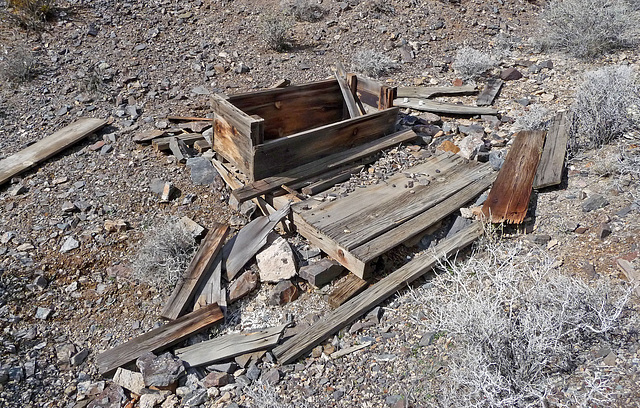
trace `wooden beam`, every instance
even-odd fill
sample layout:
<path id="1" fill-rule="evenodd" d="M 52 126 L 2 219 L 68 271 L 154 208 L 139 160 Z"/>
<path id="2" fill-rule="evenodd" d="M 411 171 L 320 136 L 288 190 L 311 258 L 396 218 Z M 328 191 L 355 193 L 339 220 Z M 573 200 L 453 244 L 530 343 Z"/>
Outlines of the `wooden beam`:
<path id="1" fill-rule="evenodd" d="M 291 81 L 287 79 L 281 79 L 273 84 L 268 88 L 272 89 L 281 88 L 285 88 L 289 86 L 291 83 Z"/>
<path id="2" fill-rule="evenodd" d="M 200 117 L 184 116 L 178 116 L 172 115 L 174 116 L 167 116 L 167 120 L 174 122 L 184 122 L 203 121 L 213 121 L 213 118 Z"/>
<path id="3" fill-rule="evenodd" d="M 358 166 L 353 166 L 346 169 L 340 169 L 332 174 L 325 174 L 318 180 L 302 188 L 301 193 L 309 195 L 313 195 L 331 188 L 337 184 L 349 180 L 353 174 L 359 173 L 365 167 L 362 165 L 356 165 Z"/>
<path id="4" fill-rule="evenodd" d="M 536 176 L 533 185 L 533 189 L 539 189 L 550 186 L 560 184 L 562 180 L 562 176 L 567 145 L 569 135 L 567 123 L 567 114 L 561 113 L 554 117 L 546 137 L 541 159 L 537 169 Z"/>
<path id="5" fill-rule="evenodd" d="M 465 85 L 461 86 L 431 87 L 397 87 L 397 94 L 396 98 L 424 98 L 426 99 L 438 96 L 465 95 L 477 93 L 478 91 L 475 85 Z"/>
<path id="6" fill-rule="evenodd" d="M 258 351 L 271 349 L 277 345 L 287 324 L 267 329 L 249 333 L 238 333 L 230 334 L 211 339 L 191 346 L 175 350 L 175 355 L 191 367 L 207 365 L 226 360 L 241 355 Z"/>
<path id="7" fill-rule="evenodd" d="M 172 320 L 177 318 L 187 311 L 193 301 L 198 287 L 209 278 L 216 257 L 221 248 L 229 229 L 227 225 L 215 223 L 211 229 L 210 229 L 188 267 L 183 278 L 174 289 L 161 313 L 161 317 Z"/>
<path id="8" fill-rule="evenodd" d="M 488 107 L 480 107 L 465 105 L 461 105 L 449 103 L 439 102 L 431 100 L 411 98 L 403 98 L 401 99 L 394 99 L 394 106 L 435 113 L 465 116 L 476 115 L 495 115 L 498 113 L 495 109 Z"/>
<path id="9" fill-rule="evenodd" d="M 303 165 L 285 172 L 281 174 L 256 181 L 251 184 L 239 189 L 232 191 L 239 203 L 279 189 L 282 184 L 289 185 L 340 167 L 357 160 L 363 159 L 380 151 L 398 144 L 412 140 L 416 138 L 416 134 L 410 130 L 405 130 L 390 135 L 336 154 Z"/>
<path id="10" fill-rule="evenodd" d="M 515 134 L 515 140 L 510 149 L 489 195 L 482 208 L 483 213 L 494 223 L 507 222 L 517 224 L 521 223 L 526 215 L 533 183 L 543 146 L 546 133 L 545 131 L 522 131 Z"/>
<path id="11" fill-rule="evenodd" d="M 405 265 L 384 278 L 338 308 L 324 315 L 320 320 L 304 331 L 287 340 L 282 344 L 274 349 L 273 353 L 280 364 L 290 364 L 332 335 L 358 318 L 405 286 L 434 268 L 441 259 L 452 255 L 470 244 L 483 234 L 483 227 L 481 223 L 475 222 L 452 237 L 441 241 L 433 250 L 415 258 Z"/>
<path id="12" fill-rule="evenodd" d="M 363 291 L 369 286 L 368 282 L 353 274 L 348 274 L 345 279 L 338 283 L 336 288 L 330 293 L 328 300 L 330 306 L 335 309 L 347 301 Z"/>
<path id="13" fill-rule="evenodd" d="M 494 78 L 488 80 L 484 88 L 478 97 L 476 101 L 476 106 L 487 106 L 492 105 L 500 90 L 503 84 L 502 80 L 498 78 Z"/>
<path id="14" fill-rule="evenodd" d="M 340 87 L 344 100 L 346 106 L 350 117 L 353 118 L 360 116 L 360 112 L 357 105 L 353 94 L 351 89 L 346 81 L 346 71 L 342 65 L 338 61 L 334 75 Z"/>
<path id="15" fill-rule="evenodd" d="M 107 123 L 105 120 L 93 118 L 81 118 L 75 122 L 59 130 L 26 148 L 0 161 L 0 185 L 5 183 L 15 176 L 35 166 L 88 136 L 92 133 L 104 127 Z"/>
<path id="16" fill-rule="evenodd" d="M 162 137 L 156 138 L 152 140 L 152 144 L 155 149 L 159 151 L 165 151 L 170 150 L 170 145 L 171 139 L 175 138 L 182 141 L 188 146 L 193 146 L 195 142 L 201 140 L 205 140 L 201 134 L 197 133 L 184 133 L 179 135 L 173 136 Z"/>
<path id="17" fill-rule="evenodd" d="M 194 334 L 210 327 L 225 317 L 217 304 L 213 304 L 183 316 L 164 325 L 106 351 L 96 356 L 96 364 L 101 375 L 105 375 L 114 371 L 119 367 L 128 365 L 147 352 L 158 352 L 180 342 Z"/>
<path id="18" fill-rule="evenodd" d="M 358 79 L 355 73 L 347 73 L 346 76 L 348 85 L 351 91 L 352 95 L 354 95 L 355 101 L 359 112 L 361 116 L 367 113 L 357 93 L 358 85 Z"/>

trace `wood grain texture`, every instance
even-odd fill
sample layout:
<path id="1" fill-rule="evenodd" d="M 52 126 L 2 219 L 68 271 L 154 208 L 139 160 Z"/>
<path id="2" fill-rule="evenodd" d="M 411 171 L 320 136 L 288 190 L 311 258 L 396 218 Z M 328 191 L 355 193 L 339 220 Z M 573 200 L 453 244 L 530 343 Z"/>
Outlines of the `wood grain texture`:
<path id="1" fill-rule="evenodd" d="M 336 171 L 325 174 L 316 181 L 301 188 L 301 193 L 309 195 L 314 195 L 333 187 L 337 184 L 349 180 L 353 174 L 357 174 L 365 168 L 362 164 L 357 166 L 352 166 L 345 169 L 340 169 Z"/>
<path id="2" fill-rule="evenodd" d="M 398 87 L 397 92 L 397 98 L 424 98 L 426 99 L 439 96 L 464 95 L 478 93 L 476 86 L 472 85 L 464 85 L 462 86 L 430 87 Z"/>
<path id="3" fill-rule="evenodd" d="M 212 364 L 217 362 L 226 360 L 241 355 L 261 350 L 269 350 L 276 346 L 280 339 L 284 330 L 287 326 L 284 325 L 276 327 L 249 333 L 238 333 L 230 334 L 211 339 L 188 347 L 175 350 L 175 355 L 183 361 L 190 367 L 195 367 Z"/>
<path id="4" fill-rule="evenodd" d="M 155 149 L 159 151 L 165 151 L 170 150 L 170 145 L 171 139 L 175 138 L 184 142 L 188 146 L 192 146 L 198 141 L 205 140 L 201 134 L 197 133 L 186 133 L 175 136 L 160 137 L 152 140 L 152 144 Z"/>
<path id="5" fill-rule="evenodd" d="M 494 101 L 501 89 L 503 84 L 502 80 L 498 78 L 494 78 L 487 81 L 487 83 L 482 91 L 478 96 L 476 103 L 477 106 L 487 106 L 492 105 Z"/>
<path id="6" fill-rule="evenodd" d="M 346 278 L 339 283 L 329 296 L 328 301 L 329 305 L 333 308 L 336 308 L 363 291 L 368 287 L 368 282 L 353 274 L 349 274 Z"/>
<path id="7" fill-rule="evenodd" d="M 282 344 L 274 349 L 273 353 L 280 364 L 290 364 L 332 335 L 358 318 L 405 286 L 429 271 L 442 259 L 449 256 L 466 247 L 483 234 L 483 226 L 476 222 L 452 237 L 441 242 L 432 251 L 419 256 L 370 287 L 335 310 L 324 315 L 320 320 L 304 331 L 287 340 Z"/>
<path id="8" fill-rule="evenodd" d="M 177 318 L 187 311 L 195 297 L 197 288 L 208 279 L 213 269 L 215 259 L 220 250 L 229 230 L 228 226 L 217 223 L 214 224 L 207 234 L 185 272 L 184 277 L 176 286 L 164 307 L 161 313 L 161 317 L 172 320 Z"/>
<path id="9" fill-rule="evenodd" d="M 387 86 L 379 82 L 363 76 L 357 76 L 356 92 L 358 97 L 362 102 L 379 110 L 387 109 L 394 106 L 393 104 L 393 100 L 396 96 L 397 88 Z"/>
<path id="10" fill-rule="evenodd" d="M 223 319 L 224 315 L 216 303 L 205 307 L 174 320 L 159 328 L 150 331 L 102 353 L 96 355 L 96 364 L 101 375 L 105 375 L 114 371 L 119 367 L 127 365 L 133 362 L 142 355 L 148 352 L 158 352 L 182 341 L 188 337 L 212 326 Z"/>
<path id="11" fill-rule="evenodd" d="M 505 222 L 518 224 L 523 221 L 526 215 L 533 183 L 543 147 L 546 131 L 520 131 L 515 136 L 515 140 L 508 153 L 504 163 L 490 192 L 482 208 L 484 215 L 490 218 L 491 222 L 496 223 Z"/>
<path id="12" fill-rule="evenodd" d="M 534 190 L 560 184 L 562 180 L 562 175 L 564 167 L 564 163 L 569 135 L 566 114 L 560 113 L 554 117 L 546 137 L 541 159 L 539 163 L 533 185 Z"/>
<path id="13" fill-rule="evenodd" d="M 107 122 L 105 120 L 93 118 L 81 118 L 75 122 L 59 130 L 28 147 L 0 161 L 0 185 L 5 183 L 15 176 L 33 167 L 83 139 L 89 135 L 105 126 Z"/>
<path id="14" fill-rule="evenodd" d="M 256 181 L 239 189 L 234 190 L 233 194 L 239 202 L 242 202 L 279 189 L 282 184 L 289 185 L 343 166 L 357 160 L 363 159 L 385 149 L 416 138 L 416 135 L 412 130 L 397 132 L 388 136 L 380 138 L 345 151 L 308 163 L 302 165 L 275 176 L 269 177 L 265 179 Z"/>
<path id="15" fill-rule="evenodd" d="M 461 105 L 449 103 L 439 102 L 431 100 L 422 99 L 408 98 L 406 102 L 404 99 L 395 99 L 393 102 L 394 106 L 435 113 L 465 116 L 476 115 L 495 115 L 498 113 L 495 109 L 488 107 L 480 107 L 465 105 Z"/>
<path id="16" fill-rule="evenodd" d="M 323 158 L 372 141 L 391 133 L 395 127 L 398 109 L 392 108 L 327 125 L 291 135 L 256 146 L 254 152 L 254 179 L 263 179 Z"/>
<path id="17" fill-rule="evenodd" d="M 349 85 L 346 78 L 347 74 L 342 64 L 338 62 L 336 71 L 334 72 L 334 76 L 338 82 L 343 98 L 345 104 L 350 118 L 354 118 L 360 116 L 361 114 L 355 100 L 352 88 Z"/>

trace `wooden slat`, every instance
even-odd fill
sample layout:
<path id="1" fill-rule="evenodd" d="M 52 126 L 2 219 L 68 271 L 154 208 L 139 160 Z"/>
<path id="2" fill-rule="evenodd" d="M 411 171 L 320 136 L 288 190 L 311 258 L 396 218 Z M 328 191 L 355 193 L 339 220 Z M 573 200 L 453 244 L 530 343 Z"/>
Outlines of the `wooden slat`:
<path id="1" fill-rule="evenodd" d="M 398 87 L 397 92 L 397 98 L 424 98 L 426 99 L 438 96 L 443 96 L 460 95 L 473 94 L 478 92 L 476 86 L 472 85 L 465 85 L 461 86 L 433 87 Z"/>
<path id="2" fill-rule="evenodd" d="M 569 135 L 566 115 L 563 113 L 556 115 L 552 122 L 546 137 L 541 159 L 537 169 L 536 176 L 532 188 L 537 189 L 560 184 L 562 180 L 562 176 L 567 145 Z"/>
<path id="3" fill-rule="evenodd" d="M 487 83 L 482 91 L 478 97 L 476 103 L 477 106 L 487 106 L 492 105 L 501 88 L 503 84 L 502 80 L 498 78 L 494 78 L 487 81 Z"/>
<path id="4" fill-rule="evenodd" d="M 202 121 L 213 121 L 213 118 L 200 117 L 186 116 L 178 116 L 174 115 L 172 116 L 167 116 L 167 120 L 174 122 L 183 122 Z"/>
<path id="5" fill-rule="evenodd" d="M 203 153 L 211 149 L 211 147 L 210 143 L 205 140 L 199 140 L 194 143 L 194 147 L 199 153 Z"/>
<path id="6" fill-rule="evenodd" d="M 196 294 L 196 290 L 202 283 L 208 279 L 211 273 L 215 258 L 221 248 L 228 231 L 228 226 L 226 225 L 215 223 L 206 235 L 194 257 L 186 270 L 184 279 L 180 281 L 173 291 L 161 313 L 161 317 L 172 320 L 177 318 L 187 311 Z"/>
<path id="7" fill-rule="evenodd" d="M 340 167 L 357 160 L 363 159 L 380 151 L 398 144 L 415 139 L 416 135 L 412 130 L 402 131 L 390 135 L 339 153 L 308 163 L 287 171 L 281 174 L 256 181 L 251 184 L 239 189 L 232 191 L 239 203 L 279 189 L 282 184 L 289 185 Z"/>
<path id="8" fill-rule="evenodd" d="M 33 167 L 83 139 L 89 135 L 105 126 L 107 122 L 105 120 L 93 118 L 82 118 L 77 121 L 57 131 L 52 134 L 5 159 L 0 161 L 0 186 L 8 181 L 13 177 Z"/>
<path id="9" fill-rule="evenodd" d="M 339 283 L 329 296 L 328 301 L 329 305 L 333 308 L 336 308 L 363 291 L 367 288 L 368 282 L 353 274 L 349 274 L 346 278 Z"/>
<path id="10" fill-rule="evenodd" d="M 97 355 L 96 364 L 100 374 L 105 375 L 115 371 L 118 367 L 128 365 L 147 352 L 158 352 L 182 341 L 192 335 L 210 327 L 225 317 L 216 303 L 205 307 L 174 320 L 165 325 L 153 330 Z"/>
<path id="11" fill-rule="evenodd" d="M 179 135 L 156 138 L 152 140 L 152 144 L 155 149 L 159 151 L 165 151 L 170 150 L 170 145 L 171 139 L 175 138 L 184 142 L 188 146 L 192 146 L 196 142 L 200 140 L 205 140 L 201 134 L 197 133 L 184 133 Z"/>
<path id="12" fill-rule="evenodd" d="M 271 349 L 277 345 L 287 324 L 280 326 L 249 333 L 238 333 L 225 335 L 184 348 L 175 350 L 175 355 L 191 367 L 207 365 L 226 360 L 241 355 L 261 350 L 266 350 Z"/>
<path id="13" fill-rule="evenodd" d="M 262 179 L 276 175 L 317 160 L 375 140 L 394 131 L 398 108 L 392 108 L 380 111 L 316 128 L 264 143 L 255 147 L 254 154 L 254 167 L 253 174 L 255 179 Z"/>
<path id="14" fill-rule="evenodd" d="M 490 218 L 493 223 L 506 222 L 518 224 L 524 220 L 527 212 L 533 182 L 544 143 L 546 131 L 520 131 L 515 136 L 515 140 L 509 151 L 502 167 L 485 203 L 482 208 L 484 215 Z"/>
<path id="15" fill-rule="evenodd" d="M 359 76 L 357 80 L 356 89 L 359 100 L 379 110 L 386 109 L 394 106 L 393 101 L 396 96 L 397 88 L 387 86 L 377 81 L 361 76 Z"/>
<path id="16" fill-rule="evenodd" d="M 436 246 L 433 251 L 417 257 L 385 278 L 370 287 L 360 294 L 333 311 L 326 314 L 321 319 L 306 330 L 296 335 L 272 351 L 280 364 L 290 364 L 342 328 L 346 326 L 411 282 L 428 272 L 443 258 L 449 256 L 466 247 L 483 234 L 483 226 L 476 222 L 452 237 L 443 241 Z"/>
<path id="17" fill-rule="evenodd" d="M 351 91 L 358 109 L 361 116 L 367 113 L 359 97 L 358 98 L 358 93 L 357 76 L 352 73 L 347 73 L 346 75 L 348 87 L 349 87 Z"/>
<path id="18" fill-rule="evenodd" d="M 225 293 L 225 290 L 222 286 L 222 254 L 218 253 L 211 267 L 212 272 L 210 274 L 207 280 L 197 287 L 194 298 L 196 299 L 194 306 L 194 310 L 207 305 L 216 303 L 222 307 L 224 302 L 221 298 L 221 293 Z"/>
<path id="19" fill-rule="evenodd" d="M 495 109 L 488 107 L 480 107 L 447 103 L 423 99 L 414 99 L 416 98 L 405 101 L 404 99 L 394 99 L 394 106 L 409 108 L 416 110 L 425 111 L 434 113 L 456 115 L 466 116 L 473 115 L 495 115 L 498 113 Z"/>
<path id="20" fill-rule="evenodd" d="M 341 63 L 337 63 L 337 67 L 336 71 L 334 75 L 339 84 L 342 95 L 350 117 L 353 118 L 361 116 L 360 112 L 355 100 L 352 90 L 349 86 L 346 81 L 346 72 L 344 68 Z"/>
<path id="21" fill-rule="evenodd" d="M 318 180 L 302 188 L 301 190 L 303 194 L 313 195 L 331 188 L 337 184 L 349 180 L 353 174 L 359 173 L 364 167 L 362 164 L 357 166 L 353 166 L 346 169 L 340 169 L 332 174 L 326 174 Z"/>

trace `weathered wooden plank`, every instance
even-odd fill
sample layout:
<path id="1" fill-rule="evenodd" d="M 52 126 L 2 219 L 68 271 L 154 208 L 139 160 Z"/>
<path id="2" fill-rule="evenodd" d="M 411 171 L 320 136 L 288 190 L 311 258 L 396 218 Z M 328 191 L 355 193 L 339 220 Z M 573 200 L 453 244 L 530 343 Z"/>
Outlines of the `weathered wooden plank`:
<path id="1" fill-rule="evenodd" d="M 157 129 L 153 129 L 145 131 L 136 134 L 132 139 L 134 142 L 139 143 L 151 142 L 154 138 L 155 139 L 162 137 L 166 135 L 166 131 Z"/>
<path id="2" fill-rule="evenodd" d="M 182 315 L 187 309 L 194 298 L 196 293 L 196 289 L 201 285 L 203 281 L 207 280 L 212 270 L 211 268 L 228 232 L 228 226 L 226 225 L 215 223 L 205 237 L 190 264 L 185 272 L 184 278 L 174 289 L 161 313 L 162 317 L 170 320 L 175 319 Z"/>
<path id="3" fill-rule="evenodd" d="M 231 281 L 250 259 L 266 244 L 268 234 L 272 231 L 276 224 L 289 214 L 289 206 L 284 206 L 275 213 L 268 216 L 258 217 L 242 228 L 223 248 L 223 259 L 227 280 Z"/>
<path id="4" fill-rule="evenodd" d="M 341 63 L 337 63 L 336 72 L 335 70 L 334 75 L 339 84 L 342 95 L 349 114 L 350 118 L 354 118 L 362 115 L 361 114 L 355 100 L 352 90 L 349 86 L 346 81 L 346 72 L 344 68 Z"/>
<path id="5" fill-rule="evenodd" d="M 357 95 L 362 102 L 379 110 L 387 109 L 394 106 L 393 101 L 396 97 L 397 88 L 387 86 L 377 81 L 359 75 L 356 86 Z"/>
<path id="6" fill-rule="evenodd" d="M 377 139 L 373 141 L 333 155 L 300 166 L 287 171 L 281 174 L 256 181 L 242 188 L 234 190 L 233 194 L 239 202 L 242 202 L 279 189 L 282 184 L 289 185 L 340 167 L 357 160 L 363 159 L 380 151 L 393 146 L 416 138 L 416 134 L 411 130 L 397 132 L 388 136 Z"/>
<path id="7" fill-rule="evenodd" d="M 316 128 L 278 139 L 266 142 L 254 148 L 254 179 L 262 179 L 279 174 L 330 155 L 338 153 L 358 145 L 370 142 L 394 131 L 398 108 L 393 108 L 386 110 L 380 111 Z"/>
<path id="8" fill-rule="evenodd" d="M 328 300 L 329 305 L 333 308 L 336 308 L 363 291 L 368 287 L 368 282 L 353 274 L 348 274 L 345 279 L 338 283 L 337 287 L 330 293 Z"/>
<path id="9" fill-rule="evenodd" d="M 207 280 L 201 283 L 196 290 L 195 297 L 196 301 L 193 309 L 196 310 L 207 305 L 216 303 L 220 306 L 226 306 L 226 302 L 223 302 L 220 295 L 226 291 L 222 287 L 222 254 L 219 252 L 215 258 L 211 267 L 211 272 Z"/>
<path id="10" fill-rule="evenodd" d="M 562 180 L 562 176 L 567 145 L 569 135 L 566 114 L 560 113 L 554 117 L 546 137 L 541 159 L 539 163 L 533 185 L 534 190 L 554 185 L 560 184 Z"/>
<path id="11" fill-rule="evenodd" d="M 346 73 L 346 78 L 348 86 L 350 89 L 353 96 L 354 94 L 354 99 L 358 109 L 361 116 L 367 113 L 358 95 L 357 80 L 357 76 L 352 73 Z"/>
<path id="12" fill-rule="evenodd" d="M 318 180 L 302 188 L 301 193 L 309 195 L 313 195 L 326 190 L 336 185 L 336 184 L 344 182 L 350 179 L 352 175 L 360 172 L 364 167 L 362 164 L 357 166 L 353 166 L 346 169 L 340 169 L 332 174 L 326 174 Z"/>
<path id="13" fill-rule="evenodd" d="M 202 366 L 226 360 L 241 355 L 261 350 L 266 350 L 271 349 L 277 345 L 287 324 L 267 329 L 249 333 L 235 333 L 222 336 L 187 347 L 175 350 L 175 355 L 191 367 Z"/>
<path id="14" fill-rule="evenodd" d="M 398 87 L 397 92 L 397 98 L 424 98 L 426 99 L 438 96 L 465 95 L 477 93 L 478 91 L 475 85 L 465 85 L 461 86 L 431 87 Z"/>
<path id="15" fill-rule="evenodd" d="M 194 147 L 199 153 L 203 153 L 211 149 L 211 146 L 209 142 L 205 140 L 199 140 L 194 143 Z"/>
<path id="16" fill-rule="evenodd" d="M 291 83 L 291 81 L 287 79 L 281 79 L 270 86 L 269 88 L 273 89 L 278 88 L 283 88 L 288 87 Z"/>
<path id="17" fill-rule="evenodd" d="M 115 371 L 118 367 L 128 365 L 147 352 L 159 352 L 181 341 L 194 334 L 210 327 L 225 317 L 217 304 L 213 304 L 183 316 L 164 325 L 97 355 L 96 364 L 100 374 L 105 375 Z"/>
<path id="18" fill-rule="evenodd" d="M 107 122 L 105 120 L 93 118 L 81 118 L 75 122 L 59 130 L 28 147 L 0 161 L 0 186 L 8 181 L 13 177 L 33 167 L 83 139 L 89 135 L 105 126 Z"/>
<path id="19" fill-rule="evenodd" d="M 476 106 L 487 106 L 492 105 L 501 88 L 503 84 L 502 80 L 498 78 L 493 78 L 489 80 L 482 91 L 479 95 L 476 101 Z"/>
<path id="20" fill-rule="evenodd" d="M 434 100 L 402 98 L 403 99 L 393 99 L 394 106 L 409 108 L 416 110 L 425 111 L 442 114 L 459 115 L 463 116 L 476 115 L 495 115 L 498 113 L 495 109 L 488 107 L 481 107 L 448 103 L 433 101 Z"/>
<path id="21" fill-rule="evenodd" d="M 152 140 L 152 144 L 155 149 L 159 151 L 165 151 L 170 150 L 170 142 L 173 137 L 184 142 L 188 146 L 192 146 L 196 142 L 204 139 L 203 135 L 196 133 L 184 133 L 179 135 L 173 136 L 162 137 L 156 138 Z"/>
<path id="22" fill-rule="evenodd" d="M 508 153 L 504 163 L 491 190 L 487 199 L 482 208 L 483 213 L 494 223 L 506 222 L 518 224 L 524 220 L 527 212 L 533 182 L 542 150 L 546 131 L 520 131 L 515 136 L 515 140 Z"/>
<path id="23" fill-rule="evenodd" d="M 476 222 L 452 237 L 443 241 L 436 246 L 433 251 L 417 257 L 405 265 L 384 278 L 338 308 L 326 314 L 308 329 L 287 340 L 282 344 L 272 351 L 280 364 L 290 364 L 317 345 L 392 295 L 397 291 L 429 271 L 443 258 L 453 254 L 469 245 L 483 233 L 483 228 L 481 224 Z"/>
<path id="24" fill-rule="evenodd" d="M 167 120 L 174 122 L 184 122 L 203 121 L 213 121 L 213 118 L 200 117 L 186 116 L 181 116 L 173 115 L 171 116 L 167 116 Z"/>

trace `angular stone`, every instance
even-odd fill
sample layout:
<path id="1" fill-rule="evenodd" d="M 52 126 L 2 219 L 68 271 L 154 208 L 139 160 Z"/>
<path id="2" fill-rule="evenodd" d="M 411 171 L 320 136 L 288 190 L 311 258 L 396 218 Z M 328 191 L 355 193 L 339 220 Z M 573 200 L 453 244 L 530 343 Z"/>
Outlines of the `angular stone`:
<path id="1" fill-rule="evenodd" d="M 97 151 L 101 149 L 106 143 L 105 141 L 101 140 L 100 140 L 89 146 L 88 147 L 89 150 L 93 151 Z"/>
<path id="2" fill-rule="evenodd" d="M 207 399 L 208 395 L 206 389 L 198 389 L 191 392 L 183 397 L 181 405 L 185 407 L 195 407 L 199 406 L 204 403 Z"/>
<path id="3" fill-rule="evenodd" d="M 213 183 L 215 179 L 218 174 L 216 170 L 213 166 L 210 160 L 203 157 L 194 157 L 187 159 L 186 166 L 190 168 L 191 175 L 191 180 L 194 184 L 199 185 L 209 185 Z"/>
<path id="4" fill-rule="evenodd" d="M 443 151 L 447 151 L 455 154 L 459 152 L 460 152 L 460 148 L 457 146 L 452 142 L 448 140 L 443 141 L 437 148 Z"/>
<path id="5" fill-rule="evenodd" d="M 281 371 L 277 368 L 272 368 L 272 369 L 268 371 L 262 375 L 262 381 L 272 386 L 278 384 L 282 376 L 282 375 Z"/>
<path id="6" fill-rule="evenodd" d="M 67 237 L 67 239 L 66 239 L 61 247 L 60 251 L 61 253 L 65 253 L 70 251 L 79 247 L 79 242 L 72 237 Z"/>
<path id="7" fill-rule="evenodd" d="M 207 370 L 211 372 L 215 372 L 214 371 L 226 373 L 231 373 L 235 372 L 238 368 L 237 364 L 233 362 L 230 362 L 226 363 L 214 364 L 206 367 L 206 371 Z"/>
<path id="8" fill-rule="evenodd" d="M 250 379 L 252 381 L 257 381 L 261 374 L 261 370 L 259 369 L 255 363 L 252 363 L 247 370 L 246 375 L 246 377 Z"/>
<path id="9" fill-rule="evenodd" d="M 88 356 L 89 352 L 89 350 L 85 348 L 79 352 L 70 357 L 70 362 L 72 366 L 78 366 L 83 363 Z"/>
<path id="10" fill-rule="evenodd" d="M 98 395 L 95 398 L 86 408 L 119 408 L 124 406 L 127 400 L 126 396 L 123 389 L 117 384 L 112 383 L 106 388 Z"/>
<path id="11" fill-rule="evenodd" d="M 479 150 L 484 144 L 482 138 L 475 135 L 469 135 L 464 138 L 459 142 L 458 146 L 460 151 L 457 153 L 461 156 L 467 159 L 473 159 Z"/>
<path id="12" fill-rule="evenodd" d="M 105 155 L 113 151 L 113 146 L 109 144 L 105 144 L 100 150 L 100 154 L 103 155 Z"/>
<path id="13" fill-rule="evenodd" d="M 206 388 L 217 387 L 221 387 L 229 384 L 230 377 L 228 373 L 224 372 L 211 372 L 204 378 L 203 383 Z"/>
<path id="14" fill-rule="evenodd" d="M 104 228 L 108 233 L 119 232 L 125 232 L 128 228 L 128 224 L 126 221 L 122 220 L 105 220 L 104 224 Z"/>
<path id="15" fill-rule="evenodd" d="M 290 281 L 286 280 L 280 282 L 275 286 L 270 295 L 268 303 L 271 305 L 283 305 L 292 301 L 298 298 L 299 294 L 299 289 Z"/>
<path id="16" fill-rule="evenodd" d="M 185 367 L 181 360 L 174 357 L 169 353 L 165 353 L 157 356 L 152 353 L 147 353 L 137 359 L 136 364 L 143 376 L 146 387 L 152 386 L 159 387 L 167 387 L 177 382 L 179 378 L 185 374 Z"/>
<path id="17" fill-rule="evenodd" d="M 190 218 L 184 215 L 177 223 L 180 227 L 191 234 L 193 238 L 197 238 L 201 237 L 205 233 L 206 229 L 202 226 L 194 221 Z"/>
<path id="18" fill-rule="evenodd" d="M 76 354 L 76 349 L 74 345 L 70 343 L 66 343 L 56 347 L 56 355 L 58 363 L 68 363 L 72 355 Z"/>
<path id="19" fill-rule="evenodd" d="M 500 78 L 505 81 L 509 81 L 521 79 L 523 75 L 515 68 L 512 67 L 502 71 L 500 75 Z"/>
<path id="20" fill-rule="evenodd" d="M 9 195 L 14 197 L 27 192 L 28 190 L 22 183 L 18 183 L 12 187 L 8 190 Z"/>
<path id="21" fill-rule="evenodd" d="M 595 266 L 593 264 L 589 263 L 584 263 L 582 267 L 583 272 L 586 274 L 591 278 L 594 278 L 598 275 L 597 274 L 595 270 Z"/>
<path id="22" fill-rule="evenodd" d="M 344 267 L 336 261 L 328 258 L 324 258 L 319 261 L 300 268 L 299 275 L 308 282 L 316 287 L 320 287 L 330 282 L 340 275 L 344 271 Z"/>
<path id="23" fill-rule="evenodd" d="M 288 242 L 283 238 L 275 233 L 269 236 L 270 245 L 256 255 L 256 261 L 257 265 L 260 270 L 260 280 L 263 282 L 276 282 L 296 276 L 297 272 L 297 264 L 292 250 Z"/>
<path id="24" fill-rule="evenodd" d="M 169 202 L 171 199 L 175 190 L 174 185 L 170 182 L 166 182 L 163 187 L 160 202 L 165 203 Z"/>
<path id="25" fill-rule="evenodd" d="M 63 203 L 61 208 L 63 212 L 69 213 L 78 211 L 79 210 L 75 204 L 69 201 Z"/>
<path id="26" fill-rule="evenodd" d="M 586 199 L 582 204 L 582 208 L 583 212 L 588 212 L 605 207 L 609 204 L 608 200 L 603 196 L 599 194 L 594 194 Z"/>
<path id="27" fill-rule="evenodd" d="M 38 307 L 36 311 L 35 317 L 36 319 L 45 320 L 49 317 L 52 311 L 50 308 L 42 307 Z"/>
<path id="28" fill-rule="evenodd" d="M 241 275 L 237 280 L 230 285 L 229 292 L 229 302 L 231 303 L 237 300 L 242 298 L 250 293 L 257 287 L 258 283 L 258 276 L 254 271 L 248 270 Z"/>
<path id="29" fill-rule="evenodd" d="M 209 95 L 210 93 L 210 91 L 204 86 L 200 85 L 200 86 L 193 87 L 191 91 L 193 94 L 200 95 Z"/>
<path id="30" fill-rule="evenodd" d="M 84 381 L 77 384 L 77 395 L 76 399 L 79 401 L 84 399 L 89 396 L 95 396 L 101 394 L 105 389 L 105 381 L 94 382 L 88 381 Z"/>
<path id="31" fill-rule="evenodd" d="M 144 380 L 142 373 L 136 372 L 121 368 L 118 368 L 113 378 L 113 382 L 130 391 L 136 394 L 140 395 L 145 387 Z"/>
<path id="32" fill-rule="evenodd" d="M 597 234 L 598 238 L 602 240 L 609 236 L 612 232 L 611 228 L 609 224 L 610 223 L 601 223 L 599 227 Z"/>
<path id="33" fill-rule="evenodd" d="M 160 406 L 165 399 L 164 395 L 152 393 L 148 393 L 150 394 L 145 394 L 140 396 L 139 405 L 138 403 L 138 408 L 154 408 Z"/>
<path id="34" fill-rule="evenodd" d="M 41 290 L 43 290 L 47 288 L 48 284 L 48 280 L 41 275 L 40 274 L 34 281 L 34 285 Z"/>

